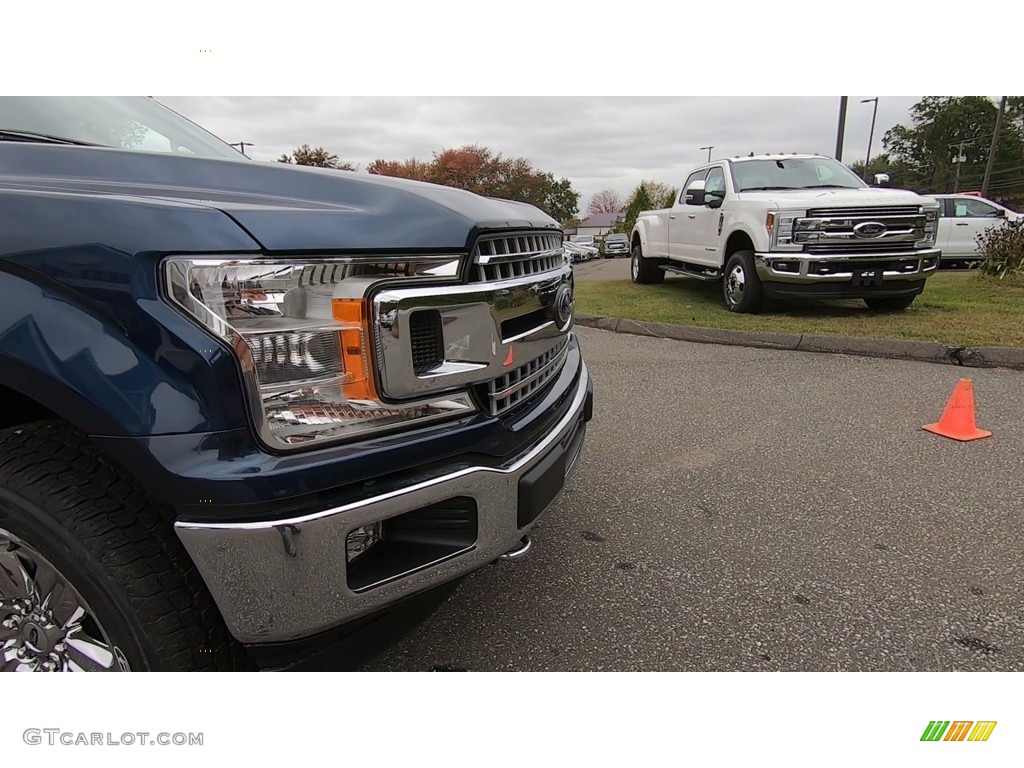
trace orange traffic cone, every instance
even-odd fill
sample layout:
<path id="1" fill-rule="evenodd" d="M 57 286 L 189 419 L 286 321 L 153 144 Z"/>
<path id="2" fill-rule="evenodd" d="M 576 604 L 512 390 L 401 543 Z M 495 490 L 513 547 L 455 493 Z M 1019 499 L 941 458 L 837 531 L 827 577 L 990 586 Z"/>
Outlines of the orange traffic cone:
<path id="1" fill-rule="evenodd" d="M 989 437 L 993 433 L 977 428 L 975 420 L 975 411 L 973 387 L 972 379 L 960 379 L 953 392 L 938 423 L 924 425 L 923 429 L 945 437 L 961 441 L 969 441 Z"/>

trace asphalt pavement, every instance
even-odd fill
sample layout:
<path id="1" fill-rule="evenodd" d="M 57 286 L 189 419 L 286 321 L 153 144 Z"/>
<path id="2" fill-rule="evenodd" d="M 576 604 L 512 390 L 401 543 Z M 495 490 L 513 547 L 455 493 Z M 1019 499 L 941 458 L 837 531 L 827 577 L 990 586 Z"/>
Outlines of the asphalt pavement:
<path id="1" fill-rule="evenodd" d="M 580 328 L 578 333 L 595 380 L 596 410 L 581 465 L 570 486 L 534 531 L 534 548 L 522 562 L 496 563 L 469 577 L 433 616 L 366 666 L 373 670 L 560 670 L 801 671 L 1024 670 L 1024 373 L 869 358 L 688 343 Z M 995 433 L 991 438 L 963 444 L 922 431 L 921 425 L 937 420 L 959 377 L 973 378 L 979 426 Z M 626 259 L 590 264 L 614 270 Z"/>
<path id="2" fill-rule="evenodd" d="M 574 264 L 573 268 L 574 280 L 578 281 L 599 280 L 630 280 L 630 257 L 619 257 L 611 259 L 600 258 L 585 262 Z M 677 277 L 672 274 L 665 277 Z"/>

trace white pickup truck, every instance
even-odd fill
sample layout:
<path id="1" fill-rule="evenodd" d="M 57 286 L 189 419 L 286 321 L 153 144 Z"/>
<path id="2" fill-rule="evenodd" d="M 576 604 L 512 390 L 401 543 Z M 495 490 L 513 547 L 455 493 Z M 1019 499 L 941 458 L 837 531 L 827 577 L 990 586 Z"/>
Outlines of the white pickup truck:
<path id="1" fill-rule="evenodd" d="M 757 312 L 763 298 L 861 298 L 873 309 L 894 311 L 908 308 L 938 268 L 941 253 L 936 244 L 939 202 L 909 191 L 872 188 L 835 159 L 809 154 L 768 154 L 717 161 L 701 166 L 689 175 L 672 209 L 641 212 L 630 236 L 632 281 L 639 283 L 661 283 L 667 271 L 705 280 L 721 280 L 726 307 L 733 312 Z"/>

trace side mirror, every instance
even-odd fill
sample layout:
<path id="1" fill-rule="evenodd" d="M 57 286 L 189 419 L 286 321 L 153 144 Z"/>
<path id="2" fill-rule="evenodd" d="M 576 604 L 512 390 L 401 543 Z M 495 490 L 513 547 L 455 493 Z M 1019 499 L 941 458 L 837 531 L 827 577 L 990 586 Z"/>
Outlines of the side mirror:
<path id="1" fill-rule="evenodd" d="M 1006 210 L 1000 208 L 996 210 L 994 216 L 997 218 L 1007 218 L 1007 214 Z"/>
<path id="2" fill-rule="evenodd" d="M 890 178 L 889 174 L 881 173 L 874 175 L 874 181 L 876 186 L 882 186 L 890 184 Z"/>
<path id="3" fill-rule="evenodd" d="M 694 182 L 693 186 L 687 189 L 685 199 L 687 205 L 701 206 L 705 205 L 705 183 L 702 179 Z"/>
<path id="4" fill-rule="evenodd" d="M 721 207 L 724 201 L 725 195 L 725 190 L 716 190 L 705 193 L 705 203 L 708 208 L 712 209 L 716 209 Z"/>

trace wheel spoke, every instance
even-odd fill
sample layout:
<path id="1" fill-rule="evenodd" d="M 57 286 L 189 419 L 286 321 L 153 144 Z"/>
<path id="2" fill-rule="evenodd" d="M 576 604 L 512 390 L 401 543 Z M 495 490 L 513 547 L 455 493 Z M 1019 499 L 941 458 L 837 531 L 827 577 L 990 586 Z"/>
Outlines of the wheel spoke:
<path id="1" fill-rule="evenodd" d="M 17 552 L 17 545 L 6 541 L 6 547 L 0 547 L 0 595 L 11 597 L 27 598 L 31 597 L 33 580 Z"/>
<path id="2" fill-rule="evenodd" d="M 68 648 L 68 664 L 76 663 L 81 667 L 98 671 L 110 670 L 114 663 L 114 653 L 104 644 L 91 638 L 69 638 L 66 641 Z"/>
<path id="3" fill-rule="evenodd" d="M 65 628 L 70 624 L 72 618 L 80 608 L 79 603 L 75 594 L 62 579 L 58 579 L 56 586 L 46 597 L 44 601 L 44 608 L 48 608 L 51 612 L 54 622 Z"/>
<path id="4" fill-rule="evenodd" d="M 101 669 L 110 669 L 114 663 L 114 655 L 111 648 L 101 641 L 84 634 L 79 627 L 68 633 L 65 642 L 69 649 L 69 657 L 75 656 L 79 657 L 88 664 L 89 663 Z"/>
<path id="5" fill-rule="evenodd" d="M 48 606 L 49 597 L 58 586 L 63 584 L 63 580 L 55 570 L 47 565 L 37 561 L 35 564 L 35 571 L 33 580 L 34 584 L 34 591 L 37 601 L 41 608 L 46 609 Z"/>
<path id="6" fill-rule="evenodd" d="M 79 624 L 86 614 L 85 609 L 80 605 L 76 603 L 74 610 L 69 617 L 63 624 L 61 628 L 68 631 L 69 636 L 74 631 L 68 628 L 70 628 L 77 624 Z"/>

